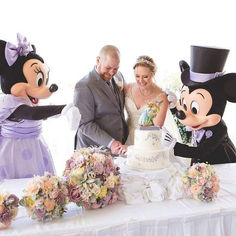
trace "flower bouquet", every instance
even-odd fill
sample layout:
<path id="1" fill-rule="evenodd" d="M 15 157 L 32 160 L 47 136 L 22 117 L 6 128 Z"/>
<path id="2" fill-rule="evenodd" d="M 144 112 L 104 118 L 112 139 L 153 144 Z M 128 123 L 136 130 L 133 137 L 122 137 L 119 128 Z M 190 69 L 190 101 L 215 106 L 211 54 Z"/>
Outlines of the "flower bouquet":
<path id="1" fill-rule="evenodd" d="M 73 156 L 66 162 L 66 167 L 64 173 L 67 182 L 68 188 L 68 196 L 71 202 L 75 202 L 78 206 L 82 206 L 86 209 L 92 209 L 101 208 L 113 203 L 117 200 L 120 183 L 120 175 L 119 168 L 114 164 L 113 157 L 109 153 L 103 152 L 100 148 L 83 148 L 79 150 L 74 152 Z"/>
<path id="2" fill-rule="evenodd" d="M 25 190 L 24 191 L 24 196 L 20 201 L 20 205 L 26 207 L 28 215 L 33 219 L 36 219 L 40 221 L 48 221 L 63 215 L 66 210 L 66 204 L 68 201 L 67 195 L 68 193 L 66 185 L 64 181 L 57 177 L 53 176 L 49 173 L 45 172 L 44 176 L 35 176 L 28 182 Z"/>
<path id="3" fill-rule="evenodd" d="M 197 163 L 188 168 L 184 175 L 182 180 L 184 185 L 184 187 L 186 194 L 196 200 L 205 201 L 203 202 L 208 202 L 212 201 L 216 197 L 218 192 L 220 188 L 219 183 L 219 179 L 214 170 L 210 165 L 211 164 L 201 163 Z"/>
<path id="4" fill-rule="evenodd" d="M 157 100 L 153 102 L 148 102 L 147 104 L 147 108 L 145 110 L 141 115 L 138 122 L 140 126 L 152 126 L 154 125 L 153 120 L 156 116 L 159 111 L 160 111 L 160 106 L 161 108 L 162 101 Z"/>
<path id="5" fill-rule="evenodd" d="M 4 193 L 0 193 L 0 229 L 4 229 L 8 228 L 11 224 L 12 219 L 14 219 L 17 214 L 18 210 L 19 202 L 18 196 L 17 198 L 14 194 L 10 194 L 6 192 Z"/>

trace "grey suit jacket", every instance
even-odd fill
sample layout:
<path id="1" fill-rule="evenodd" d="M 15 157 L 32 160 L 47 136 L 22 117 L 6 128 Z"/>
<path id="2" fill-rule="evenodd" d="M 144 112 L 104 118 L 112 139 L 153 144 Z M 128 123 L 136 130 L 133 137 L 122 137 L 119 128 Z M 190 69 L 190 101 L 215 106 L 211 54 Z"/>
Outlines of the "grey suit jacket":
<path id="1" fill-rule="evenodd" d="M 121 91 L 114 81 L 114 78 L 112 81 L 114 92 L 99 75 L 95 68 L 92 71 L 78 82 L 75 87 L 74 98 L 74 104 L 79 108 L 81 115 L 81 119 L 80 123 L 75 139 L 75 149 L 86 147 L 93 145 L 107 147 L 110 142 L 113 138 L 123 143 L 124 144 L 127 138 L 128 134 L 128 128 L 125 121 L 124 112 L 124 90 Z M 116 76 L 120 77 L 124 80 L 122 75 L 119 71 Z"/>

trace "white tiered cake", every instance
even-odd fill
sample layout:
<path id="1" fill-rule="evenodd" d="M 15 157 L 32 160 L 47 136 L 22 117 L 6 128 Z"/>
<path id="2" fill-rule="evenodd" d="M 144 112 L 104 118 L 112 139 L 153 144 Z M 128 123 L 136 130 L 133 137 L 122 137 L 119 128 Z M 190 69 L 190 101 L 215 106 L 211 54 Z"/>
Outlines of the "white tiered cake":
<path id="1" fill-rule="evenodd" d="M 151 127 L 139 127 L 135 130 L 135 134 L 134 145 L 128 147 L 127 156 L 127 165 L 132 168 L 136 169 L 145 170 L 155 170 L 162 169 L 166 168 L 170 166 L 169 155 L 169 149 L 161 146 L 161 134 L 162 130 L 158 127 L 153 126 Z"/>

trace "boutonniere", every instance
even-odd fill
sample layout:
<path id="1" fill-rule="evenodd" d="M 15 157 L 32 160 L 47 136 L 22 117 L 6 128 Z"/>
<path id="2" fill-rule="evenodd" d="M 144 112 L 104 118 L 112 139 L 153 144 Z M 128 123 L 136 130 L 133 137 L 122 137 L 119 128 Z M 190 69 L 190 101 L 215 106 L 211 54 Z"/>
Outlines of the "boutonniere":
<path id="1" fill-rule="evenodd" d="M 114 77 L 113 76 L 115 82 L 118 87 L 120 92 L 123 91 L 124 87 L 124 81 L 122 77 L 116 74 Z"/>

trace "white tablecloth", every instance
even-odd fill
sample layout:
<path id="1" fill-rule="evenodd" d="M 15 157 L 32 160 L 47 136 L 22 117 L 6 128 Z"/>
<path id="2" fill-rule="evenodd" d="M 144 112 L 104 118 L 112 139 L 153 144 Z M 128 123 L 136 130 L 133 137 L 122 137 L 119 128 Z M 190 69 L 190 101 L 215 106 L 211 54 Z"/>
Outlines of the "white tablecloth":
<path id="1" fill-rule="evenodd" d="M 95 236 L 135 236 L 139 235 L 144 236 L 146 235 L 151 236 L 155 235 L 162 236 L 234 236 L 236 235 L 236 164 L 226 164 L 222 165 L 215 165 L 215 168 L 221 180 L 221 189 L 215 202 L 209 203 L 204 203 L 189 199 L 173 200 L 135 205 L 128 205 L 120 201 L 103 209 L 91 210 L 83 210 L 72 203 L 68 206 L 68 210 L 63 217 L 54 221 L 46 223 L 42 223 L 32 220 L 27 216 L 24 208 L 20 207 L 18 216 L 9 229 L 0 232 L 0 235 L 9 236 L 17 235 L 32 236 L 70 235 Z M 25 179 L 19 179 L 17 180 L 6 180 L 0 185 L 0 189 L 6 189 L 10 192 L 21 196 L 27 180 Z"/>

